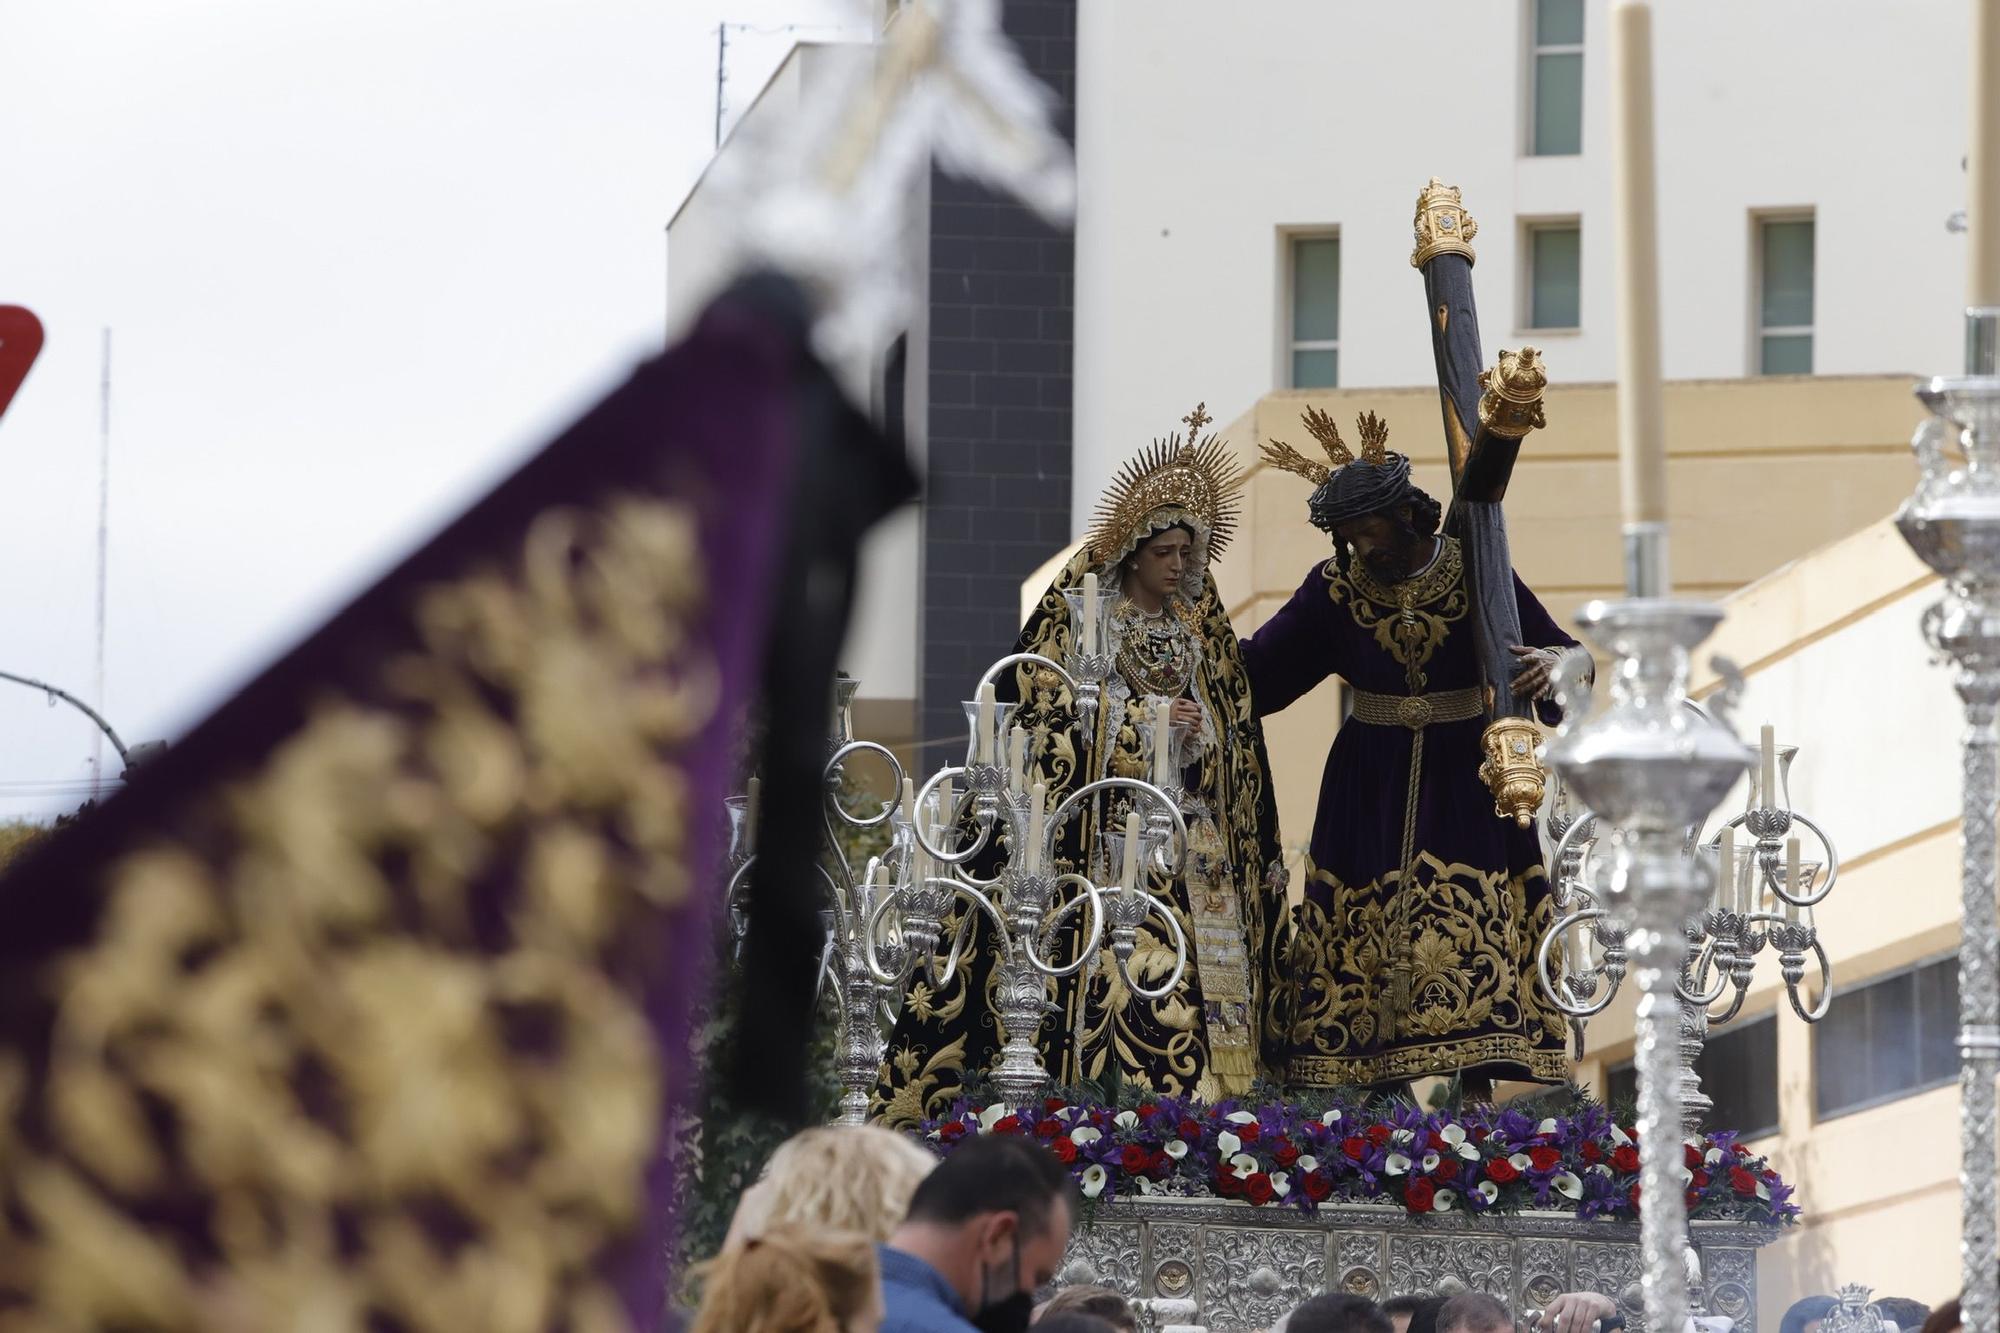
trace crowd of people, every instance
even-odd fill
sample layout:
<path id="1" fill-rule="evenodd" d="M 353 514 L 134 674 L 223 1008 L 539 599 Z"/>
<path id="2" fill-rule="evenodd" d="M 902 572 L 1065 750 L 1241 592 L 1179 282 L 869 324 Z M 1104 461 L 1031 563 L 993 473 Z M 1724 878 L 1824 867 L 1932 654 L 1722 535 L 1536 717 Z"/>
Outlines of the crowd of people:
<path id="1" fill-rule="evenodd" d="M 871 1126 L 826 1126 L 805 1131 L 782 1144 L 738 1206 L 722 1251 L 699 1270 L 701 1301 L 691 1333 L 1020 1333 L 1139 1333 L 1140 1317 L 1123 1295 L 1107 1287 L 1070 1285 L 1039 1305 L 1035 1299 L 1056 1277 L 1078 1218 L 1079 1200 L 1066 1167 L 1033 1140 L 1007 1135 L 980 1136 L 941 1161 L 901 1134 Z M 1588 1291 L 1563 1293 L 1523 1319 L 1489 1294 L 1465 1290 L 1451 1295 L 1399 1295 L 1380 1303 L 1343 1291 L 1312 1296 L 1276 1322 L 1270 1333 L 1612 1333 L 1624 1324 L 1615 1299 Z M 1835 1296 L 1809 1296 L 1790 1307 L 1776 1333 L 1952 1333 L 1959 1325 L 1956 1301 L 1933 1311 L 1914 1299 L 1880 1298 L 1868 1305 L 1868 1322 L 1859 1328 Z"/>

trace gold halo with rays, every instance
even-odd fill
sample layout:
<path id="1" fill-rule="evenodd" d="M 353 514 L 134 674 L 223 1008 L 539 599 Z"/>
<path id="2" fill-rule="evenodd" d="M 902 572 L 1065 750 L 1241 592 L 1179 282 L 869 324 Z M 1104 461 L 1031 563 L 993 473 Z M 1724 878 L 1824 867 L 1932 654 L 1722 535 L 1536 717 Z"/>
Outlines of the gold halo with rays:
<path id="1" fill-rule="evenodd" d="M 1154 442 L 1122 466 L 1099 501 L 1087 544 L 1093 562 L 1102 564 L 1122 557 L 1136 529 L 1155 511 L 1165 508 L 1183 509 L 1205 529 L 1200 535 L 1210 561 L 1225 547 L 1236 527 L 1242 478 L 1231 453 L 1216 434 L 1201 435 L 1201 428 L 1210 421 L 1203 403 L 1181 420 L 1189 427 L 1185 440 L 1178 431 Z"/>

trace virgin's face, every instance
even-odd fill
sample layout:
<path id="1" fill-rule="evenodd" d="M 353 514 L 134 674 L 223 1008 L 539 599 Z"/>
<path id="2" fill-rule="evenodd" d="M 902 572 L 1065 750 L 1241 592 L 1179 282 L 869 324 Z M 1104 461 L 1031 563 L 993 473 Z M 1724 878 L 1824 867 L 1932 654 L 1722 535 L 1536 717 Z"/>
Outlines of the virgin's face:
<path id="1" fill-rule="evenodd" d="M 1131 575 L 1150 602 L 1162 602 L 1166 597 L 1181 592 L 1192 555 L 1192 537 L 1182 528 L 1169 528 L 1153 536 L 1137 549 L 1132 559 Z"/>

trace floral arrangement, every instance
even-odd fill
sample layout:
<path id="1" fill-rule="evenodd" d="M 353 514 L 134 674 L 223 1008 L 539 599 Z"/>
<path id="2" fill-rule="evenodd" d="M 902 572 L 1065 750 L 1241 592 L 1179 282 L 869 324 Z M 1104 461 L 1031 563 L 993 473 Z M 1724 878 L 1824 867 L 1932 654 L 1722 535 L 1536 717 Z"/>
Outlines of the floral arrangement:
<path id="1" fill-rule="evenodd" d="M 1240 1199 L 1253 1206 L 1293 1206 L 1311 1215 L 1322 1203 L 1396 1203 L 1414 1214 L 1554 1209 L 1583 1218 L 1635 1218 L 1640 1206 L 1638 1138 L 1599 1105 L 1578 1099 L 1556 1116 L 1500 1105 L 1430 1112 L 1412 1105 L 1339 1103 L 1318 1110 L 1284 1100 L 1256 1106 L 1231 1101 L 1209 1104 L 1160 1096 L 1122 1109 L 1088 1100 L 1052 1097 L 1033 1105 L 957 1103 L 940 1119 L 924 1122 L 916 1133 L 940 1155 L 980 1134 L 1019 1134 L 1039 1139 L 1069 1167 L 1087 1201 L 1162 1194 Z M 1792 1191 L 1762 1158 L 1747 1154 L 1731 1131 L 1684 1143 L 1680 1172 L 1690 1216 L 1791 1224 L 1800 1215 Z"/>

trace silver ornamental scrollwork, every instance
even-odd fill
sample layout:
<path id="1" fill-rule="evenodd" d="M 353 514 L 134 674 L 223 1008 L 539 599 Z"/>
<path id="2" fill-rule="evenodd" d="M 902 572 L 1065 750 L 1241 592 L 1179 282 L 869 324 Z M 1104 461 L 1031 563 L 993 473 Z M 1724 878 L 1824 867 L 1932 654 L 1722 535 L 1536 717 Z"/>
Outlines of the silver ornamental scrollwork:
<path id="1" fill-rule="evenodd" d="M 1385 1267 L 1383 1256 L 1384 1238 L 1380 1233 L 1358 1232 L 1335 1232 L 1332 1237 L 1335 1262 L 1333 1271 L 1338 1277 L 1340 1288 L 1352 1294 L 1380 1301 L 1386 1294 Z"/>
<path id="2" fill-rule="evenodd" d="M 1130 1300 L 1142 1297 L 1141 1280 L 1142 1228 L 1139 1224 L 1108 1224 L 1100 1222 L 1080 1230 L 1073 1236 L 1060 1273 L 1060 1285 L 1096 1284 L 1112 1288 Z"/>
<path id="3" fill-rule="evenodd" d="M 1545 1308 L 1554 1297 L 1574 1289 L 1570 1277 L 1570 1244 L 1559 1240 L 1524 1239 L 1519 1244 L 1518 1274 L 1520 1283 L 1516 1311 L 1520 1313 Z"/>
<path id="4" fill-rule="evenodd" d="M 1574 1249 L 1575 1289 L 1599 1293 L 1615 1300 L 1627 1320 L 1628 1330 L 1642 1329 L 1645 1324 L 1645 1312 L 1640 1287 L 1645 1265 L 1640 1251 L 1633 1246 L 1578 1242 Z"/>
<path id="5" fill-rule="evenodd" d="M 1710 1313 L 1732 1319 L 1732 1333 L 1756 1333 L 1755 1256 L 1751 1251 L 1704 1247 L 1702 1254 L 1709 1296 Z"/>
<path id="6" fill-rule="evenodd" d="M 1392 1236 L 1388 1241 L 1390 1285 L 1393 1294 L 1428 1295 L 1455 1281 L 1464 1289 L 1480 1291 L 1511 1303 L 1514 1293 L 1513 1243 L 1505 1237 L 1472 1237 L 1441 1235 Z"/>
<path id="7" fill-rule="evenodd" d="M 1259 1229 L 1204 1234 L 1201 1258 L 1202 1297 L 1201 1308 L 1210 1333 L 1253 1333 L 1268 1326 L 1302 1302 L 1325 1288 L 1325 1252 L 1319 1235 Z"/>

